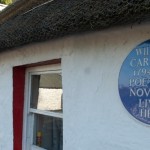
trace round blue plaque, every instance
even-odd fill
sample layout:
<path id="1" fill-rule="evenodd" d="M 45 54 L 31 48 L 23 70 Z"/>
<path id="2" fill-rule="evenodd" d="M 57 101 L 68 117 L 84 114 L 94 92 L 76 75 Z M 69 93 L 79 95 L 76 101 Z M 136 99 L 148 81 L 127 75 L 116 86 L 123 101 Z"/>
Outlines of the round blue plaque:
<path id="1" fill-rule="evenodd" d="M 149 40 L 140 44 L 131 51 L 124 61 L 121 67 L 121 69 L 119 75 L 118 85 L 120 97 L 122 102 L 124 106 L 131 115 L 138 120 L 149 125 L 150 125 L 150 40 Z"/>

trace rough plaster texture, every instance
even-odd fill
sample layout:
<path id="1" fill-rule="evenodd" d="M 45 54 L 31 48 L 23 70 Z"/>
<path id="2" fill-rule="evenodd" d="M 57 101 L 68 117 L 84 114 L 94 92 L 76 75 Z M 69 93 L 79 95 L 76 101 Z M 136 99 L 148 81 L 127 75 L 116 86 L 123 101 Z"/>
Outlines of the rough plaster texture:
<path id="1" fill-rule="evenodd" d="M 15 66 L 59 58 L 62 58 L 62 69 L 64 96 L 64 150 L 89 150 L 93 149 L 97 150 L 101 149 L 108 150 L 148 150 L 150 146 L 149 138 L 150 136 L 150 127 L 147 126 L 137 121 L 131 117 L 122 105 L 118 92 L 118 77 L 120 68 L 122 63 L 130 51 L 138 44 L 150 38 L 150 33 L 149 24 L 136 26 L 107 30 L 100 32 L 78 36 L 70 37 L 64 39 L 26 46 L 27 47 L 21 47 L 13 51 L 2 53 L 0 55 L 0 113 L 0 150 L 13 150 L 13 137 L 12 114 L 12 93 L 13 89 L 12 84 L 12 67 Z"/>

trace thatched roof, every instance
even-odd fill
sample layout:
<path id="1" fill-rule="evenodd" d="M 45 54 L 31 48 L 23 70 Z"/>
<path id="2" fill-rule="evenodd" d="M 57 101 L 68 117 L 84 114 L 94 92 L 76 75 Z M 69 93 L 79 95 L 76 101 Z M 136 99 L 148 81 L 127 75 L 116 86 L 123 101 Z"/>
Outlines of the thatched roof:
<path id="1" fill-rule="evenodd" d="M 122 25 L 127 24 L 139 23 L 146 20 L 149 20 L 150 10 L 150 0 L 55 0 L 46 3 L 40 6 L 35 8 L 33 7 L 49 0 L 23 0 L 16 3 L 11 6 L 0 15 L 0 52 L 6 49 L 15 47 L 34 42 L 44 41 L 50 39 L 58 38 L 69 35 L 100 30 L 114 26 Z M 30 10 L 31 8 L 35 9 Z"/>

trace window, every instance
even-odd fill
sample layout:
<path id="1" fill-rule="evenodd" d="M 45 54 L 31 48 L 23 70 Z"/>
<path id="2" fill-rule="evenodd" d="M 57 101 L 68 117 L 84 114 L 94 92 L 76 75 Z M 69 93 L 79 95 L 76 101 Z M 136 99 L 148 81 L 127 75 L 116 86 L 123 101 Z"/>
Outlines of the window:
<path id="1" fill-rule="evenodd" d="M 52 65 L 54 66 L 39 67 L 31 68 L 27 69 L 26 74 L 26 90 L 25 94 L 26 96 L 24 112 L 24 133 L 23 146 L 23 150 L 63 150 L 63 100 L 62 79 L 60 65 Z"/>

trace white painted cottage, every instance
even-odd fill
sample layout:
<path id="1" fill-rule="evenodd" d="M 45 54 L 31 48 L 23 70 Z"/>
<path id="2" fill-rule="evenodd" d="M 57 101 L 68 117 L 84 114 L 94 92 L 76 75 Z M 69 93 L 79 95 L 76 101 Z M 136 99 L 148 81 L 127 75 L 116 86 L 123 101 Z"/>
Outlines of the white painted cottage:
<path id="1" fill-rule="evenodd" d="M 100 150 L 148 150 L 150 146 L 150 130 L 149 123 L 143 123 L 127 111 L 122 102 L 118 87 L 120 80 L 119 74 L 122 70 L 123 64 L 139 44 L 150 39 L 150 26 L 149 15 L 150 4 L 148 0 L 144 0 L 136 2 L 132 1 L 116 0 L 103 1 L 97 0 L 96 1 L 90 0 L 77 1 L 64 0 L 60 1 L 56 0 L 50 1 L 44 0 L 39 2 L 38 0 L 27 1 L 23 0 L 15 3 L 0 15 L 0 99 L 0 150 Z M 148 107 L 149 101 L 149 91 L 145 90 L 147 94 L 146 104 L 139 103 L 139 107 Z M 135 53 L 130 62 L 130 67 L 137 67 Z M 148 70 L 148 56 L 143 60 Z M 147 81 L 145 77 L 140 86 L 145 87 Z M 135 96 L 134 90 L 130 89 L 130 96 Z M 131 79 L 131 86 L 134 84 L 139 87 L 139 81 L 133 83 Z M 138 88 L 138 96 L 142 97 Z M 145 111 L 141 110 L 141 116 Z M 128 82 L 125 75 L 125 82 Z M 148 52 L 143 54 L 145 56 Z"/>
<path id="2" fill-rule="evenodd" d="M 0 3 L 0 11 L 1 11 L 7 7 L 8 6 Z"/>

